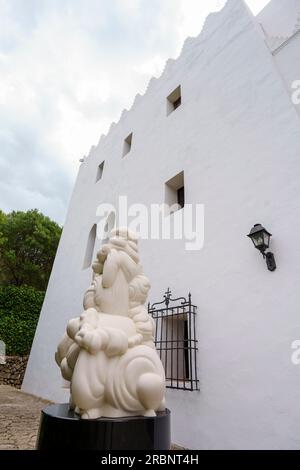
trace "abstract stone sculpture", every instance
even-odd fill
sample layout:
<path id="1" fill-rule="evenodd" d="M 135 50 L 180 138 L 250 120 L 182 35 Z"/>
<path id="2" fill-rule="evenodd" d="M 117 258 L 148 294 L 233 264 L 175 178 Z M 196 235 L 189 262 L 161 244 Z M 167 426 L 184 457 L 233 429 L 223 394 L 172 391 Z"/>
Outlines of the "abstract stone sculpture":
<path id="1" fill-rule="evenodd" d="M 153 341 L 154 323 L 147 311 L 145 304 L 150 286 L 148 279 L 144 276 L 138 253 L 137 238 L 135 234 L 126 229 L 116 229 L 112 232 L 109 240 L 97 254 L 97 259 L 93 266 L 93 282 L 84 295 L 84 311 L 80 317 L 70 320 L 67 327 L 67 332 L 60 343 L 56 355 L 56 362 L 60 367 L 63 378 L 70 382 L 70 407 L 83 418 L 92 419 L 103 417 L 117 418 L 131 416 L 155 416 L 155 412 L 165 410 L 165 374 Z"/>

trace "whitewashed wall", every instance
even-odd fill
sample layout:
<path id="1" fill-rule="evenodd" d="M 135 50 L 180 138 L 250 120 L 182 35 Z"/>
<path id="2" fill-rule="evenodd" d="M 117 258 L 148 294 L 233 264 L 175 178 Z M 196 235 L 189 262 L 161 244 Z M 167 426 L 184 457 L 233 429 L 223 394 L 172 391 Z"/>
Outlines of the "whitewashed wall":
<path id="1" fill-rule="evenodd" d="M 81 313 L 82 295 L 90 280 L 91 270 L 81 270 L 89 230 L 96 221 L 95 208 L 102 202 L 116 203 L 118 195 L 127 195 L 130 202 L 149 203 L 164 201 L 164 183 L 181 171 L 185 172 L 186 203 L 205 203 L 205 246 L 200 252 L 185 252 L 183 241 L 141 241 L 143 266 L 152 283 L 150 301 L 157 301 L 168 286 L 179 296 L 191 291 L 198 308 L 197 329 L 199 344 L 198 362 L 201 392 L 168 391 L 168 405 L 171 409 L 173 441 L 184 446 L 201 449 L 300 448 L 300 409 L 299 404 L 300 368 L 291 364 L 291 341 L 300 338 L 300 247 L 299 243 L 300 177 L 300 122 L 273 59 L 253 18 L 241 0 L 230 0 L 222 11 L 209 17 L 202 33 L 197 39 L 188 39 L 178 61 L 169 61 L 161 78 L 152 80 L 145 95 L 137 97 L 133 106 L 100 142 L 80 169 L 38 327 L 23 386 L 25 391 L 54 400 L 64 400 L 66 395 L 60 388 L 60 374 L 53 358 L 55 349 L 69 318 Z M 246 236 L 253 224 L 261 221 L 273 234 L 272 246 L 278 266 L 277 272 L 269 273 L 262 258 Z M 166 118 L 166 96 L 180 84 L 182 88 L 182 106 Z M 123 140 L 130 132 L 134 133 L 131 153 L 122 159 Z M 102 180 L 95 184 L 97 167 L 105 159 L 105 166 Z"/>
<path id="2" fill-rule="evenodd" d="M 287 92 L 295 106 L 300 115 L 300 31 L 295 35 L 286 43 L 284 47 L 280 48 L 274 55 L 274 59 L 280 73 L 284 81 L 286 86 Z"/>
<path id="3" fill-rule="evenodd" d="M 294 30 L 297 19 L 300 19 L 300 0 L 271 0 L 261 12 L 257 16 L 257 21 L 262 24 L 265 31 L 269 36 L 285 36 L 289 37 Z"/>

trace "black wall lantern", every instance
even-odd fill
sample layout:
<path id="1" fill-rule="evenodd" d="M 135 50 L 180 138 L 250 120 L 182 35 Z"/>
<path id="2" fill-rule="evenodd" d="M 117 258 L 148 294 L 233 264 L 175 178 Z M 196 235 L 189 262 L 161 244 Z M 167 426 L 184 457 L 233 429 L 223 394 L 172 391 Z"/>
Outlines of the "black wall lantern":
<path id="1" fill-rule="evenodd" d="M 251 230 L 248 236 L 252 241 L 256 249 L 258 249 L 266 260 L 267 266 L 270 271 L 276 271 L 276 264 L 275 259 L 273 253 L 269 252 L 266 253 L 266 251 L 269 247 L 271 235 L 261 224 L 256 224 Z"/>

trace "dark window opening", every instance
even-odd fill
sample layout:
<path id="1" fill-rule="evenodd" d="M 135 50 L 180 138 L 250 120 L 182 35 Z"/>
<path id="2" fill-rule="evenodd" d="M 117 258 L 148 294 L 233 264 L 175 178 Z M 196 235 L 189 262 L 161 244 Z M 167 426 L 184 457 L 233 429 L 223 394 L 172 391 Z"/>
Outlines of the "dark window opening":
<path id="1" fill-rule="evenodd" d="M 98 166 L 96 178 L 96 182 L 100 180 L 101 179 L 103 175 L 104 165 L 104 161 Z"/>
<path id="2" fill-rule="evenodd" d="M 174 110 L 178 108 L 181 104 L 181 97 L 178 98 L 178 99 L 173 102 Z"/>
<path id="3" fill-rule="evenodd" d="M 185 372 L 185 378 L 188 379 L 190 378 L 190 374 L 189 353 L 189 346 L 188 327 L 188 321 L 186 320 L 184 320 L 184 362 L 185 368 L 184 366 Z"/>
<path id="4" fill-rule="evenodd" d="M 128 154 L 131 150 L 132 145 L 132 141 L 133 133 L 132 133 L 127 136 L 128 137 L 124 140 L 123 151 L 123 157 Z"/>
<path id="5" fill-rule="evenodd" d="M 198 342 L 196 338 L 196 315 L 197 307 L 192 304 L 190 293 L 187 299 L 182 297 L 174 299 L 172 297 L 171 291 L 168 289 L 164 296 L 164 300 L 148 306 L 148 311 L 152 316 L 156 324 L 155 343 L 160 358 L 164 366 L 166 377 L 166 384 L 167 388 L 181 389 L 186 390 L 199 390 L 199 382 L 197 376 L 197 360 Z"/>
<path id="6" fill-rule="evenodd" d="M 171 214 L 183 208 L 185 204 L 185 198 L 184 175 L 184 171 L 182 171 L 176 175 L 169 180 L 165 184 L 165 203 L 169 208 Z"/>
<path id="7" fill-rule="evenodd" d="M 180 188 L 177 191 L 177 202 L 180 207 L 183 208 L 185 204 L 185 197 L 184 190 L 184 186 Z"/>
<path id="8" fill-rule="evenodd" d="M 174 111 L 182 104 L 181 88 L 180 84 L 175 90 L 174 89 L 167 98 L 167 115 L 168 115 Z"/>

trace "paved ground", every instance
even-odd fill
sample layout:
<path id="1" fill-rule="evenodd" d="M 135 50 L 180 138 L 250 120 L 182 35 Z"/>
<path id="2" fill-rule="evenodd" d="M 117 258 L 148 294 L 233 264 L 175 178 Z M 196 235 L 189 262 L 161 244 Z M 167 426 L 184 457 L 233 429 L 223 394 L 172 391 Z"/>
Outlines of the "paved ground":
<path id="1" fill-rule="evenodd" d="M 17 389 L 6 385 L 0 385 L 0 450 L 30 450 L 35 448 L 37 434 L 39 426 L 40 414 L 41 409 L 45 407 L 49 402 L 24 393 Z M 174 445 L 171 448 L 179 450 L 184 448 Z"/>
<path id="2" fill-rule="evenodd" d="M 4 385 L 0 385 L 0 450 L 34 449 L 39 425 L 40 411 L 48 402 L 24 393 L 19 390 L 9 386 Z"/>

